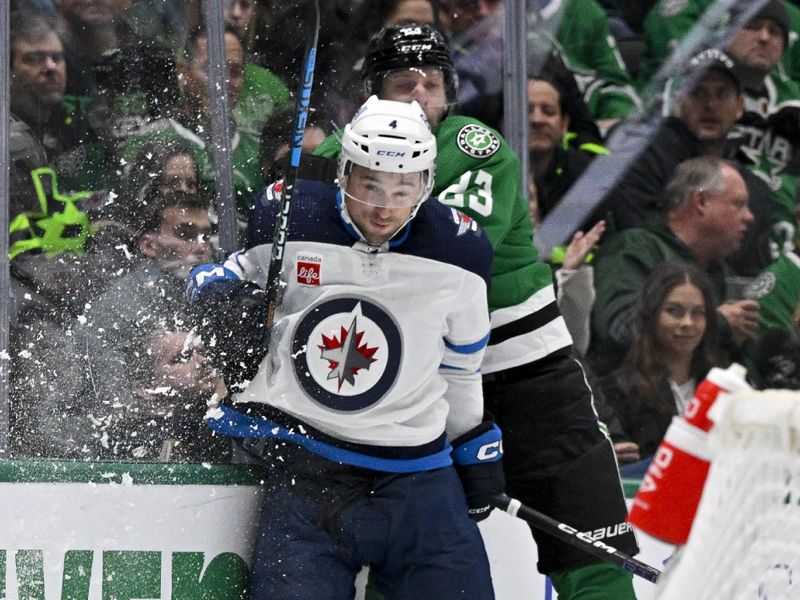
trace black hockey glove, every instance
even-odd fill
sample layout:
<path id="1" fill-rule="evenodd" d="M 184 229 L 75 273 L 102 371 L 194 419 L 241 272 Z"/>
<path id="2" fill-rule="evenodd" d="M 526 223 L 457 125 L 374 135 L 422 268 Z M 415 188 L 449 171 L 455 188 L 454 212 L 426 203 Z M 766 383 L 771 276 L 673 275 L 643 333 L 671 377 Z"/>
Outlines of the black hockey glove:
<path id="1" fill-rule="evenodd" d="M 502 463 L 502 433 L 491 417 L 489 414 L 481 424 L 452 441 L 453 448 L 452 457 L 466 495 L 470 517 L 477 522 L 488 517 L 493 507 L 492 498 L 505 492 L 505 480 Z"/>
<path id="2" fill-rule="evenodd" d="M 266 322 L 267 308 L 265 291 L 253 282 L 241 280 L 236 273 L 219 264 L 207 264 L 194 267 L 187 280 L 186 291 L 206 352 L 213 365 L 223 373 L 226 385 L 233 390 L 246 384 L 255 374 L 266 352 Z"/>

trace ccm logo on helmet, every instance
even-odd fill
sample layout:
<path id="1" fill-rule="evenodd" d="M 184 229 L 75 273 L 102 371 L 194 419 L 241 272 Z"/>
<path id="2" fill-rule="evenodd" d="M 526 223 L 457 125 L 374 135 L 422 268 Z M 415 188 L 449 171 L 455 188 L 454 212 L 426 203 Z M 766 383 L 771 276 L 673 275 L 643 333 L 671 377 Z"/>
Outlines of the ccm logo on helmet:
<path id="1" fill-rule="evenodd" d="M 481 461 L 492 460 L 497 458 L 503 454 L 502 441 L 498 440 L 484 445 L 480 447 L 477 453 L 477 459 Z"/>
<path id="2" fill-rule="evenodd" d="M 404 152 L 385 150 L 379 150 L 375 153 L 379 156 L 398 157 L 402 157 L 406 155 L 406 153 Z"/>

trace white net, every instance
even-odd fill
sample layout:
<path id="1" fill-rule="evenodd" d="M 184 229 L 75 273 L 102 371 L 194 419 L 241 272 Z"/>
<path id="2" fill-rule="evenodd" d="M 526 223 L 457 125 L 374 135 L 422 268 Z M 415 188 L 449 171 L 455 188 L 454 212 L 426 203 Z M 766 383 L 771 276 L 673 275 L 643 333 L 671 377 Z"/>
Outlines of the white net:
<path id="1" fill-rule="evenodd" d="M 715 425 L 711 432 L 710 442 L 715 455 L 688 542 L 668 566 L 657 587 L 656 598 L 660 600 L 760 599 L 765 600 L 786 600 L 800 598 L 800 393 L 770 390 L 762 392 L 749 391 L 721 399 L 714 408 Z"/>

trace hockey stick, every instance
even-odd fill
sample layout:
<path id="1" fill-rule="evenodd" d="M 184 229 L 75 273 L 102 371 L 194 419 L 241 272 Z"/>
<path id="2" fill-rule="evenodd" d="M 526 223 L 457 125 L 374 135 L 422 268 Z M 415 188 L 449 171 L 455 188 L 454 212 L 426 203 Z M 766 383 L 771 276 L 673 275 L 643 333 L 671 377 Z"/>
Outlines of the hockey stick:
<path id="1" fill-rule="evenodd" d="M 315 18 L 314 32 L 307 46 L 295 113 L 295 124 L 290 147 L 289 166 L 285 173 L 279 213 L 277 218 L 273 237 L 272 252 L 267 277 L 266 293 L 267 311 L 267 346 L 273 325 L 275 310 L 278 302 L 281 283 L 280 279 L 287 238 L 294 189 L 299 167 L 302 150 L 302 143 L 309 112 L 320 25 L 320 15 L 319 0 L 314 0 Z"/>
<path id="2" fill-rule="evenodd" d="M 574 528 L 545 515 L 504 494 L 493 497 L 493 505 L 497 508 L 504 511 L 525 521 L 530 525 L 568 544 L 581 549 L 594 556 L 611 563 L 633 574 L 655 583 L 661 574 L 659 570 L 633 558 L 599 540 L 595 540 Z"/>

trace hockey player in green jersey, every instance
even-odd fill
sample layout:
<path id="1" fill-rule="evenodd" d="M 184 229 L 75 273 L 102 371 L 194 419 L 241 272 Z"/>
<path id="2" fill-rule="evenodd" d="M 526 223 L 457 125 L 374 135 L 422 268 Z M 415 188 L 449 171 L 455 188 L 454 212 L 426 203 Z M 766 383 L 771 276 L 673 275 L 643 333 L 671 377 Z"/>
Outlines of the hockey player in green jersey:
<path id="1" fill-rule="evenodd" d="M 366 92 L 387 99 L 419 102 L 432 125 L 438 147 L 434 193 L 440 201 L 463 211 L 482 225 L 495 250 L 490 297 L 492 332 L 483 365 L 485 403 L 504 431 L 507 491 L 527 504 L 629 554 L 637 551 L 634 535 L 625 521 L 626 510 L 611 444 L 602 432 L 594 410 L 592 395 L 579 364 L 570 357 L 571 339 L 556 303 L 549 266 L 538 261 L 532 238 L 528 205 L 520 189 L 520 164 L 499 133 L 469 117 L 447 115 L 449 104 L 455 98 L 456 82 L 450 52 L 444 37 L 430 26 L 405 24 L 385 27 L 370 41 L 362 72 Z M 533 529 L 539 552 L 538 570 L 551 576 L 561 600 L 625 600 L 635 598 L 630 575 Z M 329 137 L 316 152 L 331 159 L 339 154 L 339 140 Z"/>

